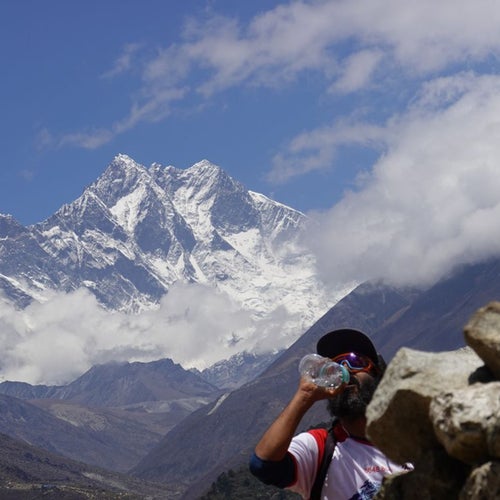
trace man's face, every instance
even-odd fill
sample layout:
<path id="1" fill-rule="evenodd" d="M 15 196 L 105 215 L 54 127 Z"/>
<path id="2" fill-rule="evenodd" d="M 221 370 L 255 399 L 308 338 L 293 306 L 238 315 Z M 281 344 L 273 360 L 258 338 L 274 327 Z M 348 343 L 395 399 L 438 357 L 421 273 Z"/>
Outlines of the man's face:
<path id="1" fill-rule="evenodd" d="M 380 379 L 370 372 L 358 372 L 354 373 L 350 372 L 350 380 L 343 391 L 335 397 L 328 400 L 328 410 L 332 417 L 346 418 L 350 419 L 364 416 L 367 407 L 372 398 Z"/>

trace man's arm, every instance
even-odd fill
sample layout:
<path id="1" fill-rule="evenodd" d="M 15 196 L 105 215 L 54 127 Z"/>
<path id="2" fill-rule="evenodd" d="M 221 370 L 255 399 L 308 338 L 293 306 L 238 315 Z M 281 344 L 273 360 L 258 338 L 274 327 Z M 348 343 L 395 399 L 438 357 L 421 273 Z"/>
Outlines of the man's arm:
<path id="1" fill-rule="evenodd" d="M 250 462 L 250 471 L 263 482 L 284 488 L 291 485 L 295 479 L 295 463 L 292 457 L 288 452 L 288 448 L 299 424 L 304 415 L 316 401 L 331 397 L 336 394 L 336 390 L 321 388 L 312 383 L 302 379 L 298 389 L 292 399 L 281 413 L 264 434 L 256 446 L 254 454 Z"/>
<path id="2" fill-rule="evenodd" d="M 330 389 L 319 387 L 308 381 L 302 379 L 296 392 L 292 399 L 281 413 L 264 434 L 258 443 L 255 449 L 255 454 L 263 460 L 276 461 L 282 460 L 285 456 L 291 441 L 301 420 L 306 413 L 316 401 L 327 399 L 335 395 L 340 389 Z"/>

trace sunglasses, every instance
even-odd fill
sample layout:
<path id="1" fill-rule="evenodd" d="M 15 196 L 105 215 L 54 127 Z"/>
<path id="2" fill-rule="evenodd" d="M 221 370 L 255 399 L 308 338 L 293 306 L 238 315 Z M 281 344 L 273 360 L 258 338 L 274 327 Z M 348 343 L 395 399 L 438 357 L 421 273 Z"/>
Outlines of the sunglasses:
<path id="1" fill-rule="evenodd" d="M 367 372 L 378 371 L 376 366 L 371 359 L 366 356 L 352 352 L 348 353 L 344 353 L 336 356 L 331 360 L 343 366 L 351 372 Z"/>

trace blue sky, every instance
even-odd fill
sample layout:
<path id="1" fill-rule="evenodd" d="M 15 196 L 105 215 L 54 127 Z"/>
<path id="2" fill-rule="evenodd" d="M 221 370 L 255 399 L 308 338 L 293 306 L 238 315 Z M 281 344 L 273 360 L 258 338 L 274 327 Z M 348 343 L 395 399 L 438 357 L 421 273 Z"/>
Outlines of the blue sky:
<path id="1" fill-rule="evenodd" d="M 294 176 L 272 175 L 278 155 L 286 155 L 290 143 L 297 135 L 359 113 L 385 115 L 395 106 L 384 93 L 371 91 L 348 94 L 328 91 L 341 76 L 340 63 L 353 49 L 348 39 L 328 37 L 328 25 L 315 42 L 314 26 L 320 22 L 320 6 L 271 1 L 203 1 L 114 0 L 81 2 L 20 0 L 1 3 L 2 62 L 7 70 L 1 82 L 3 101 L 2 136 L 4 140 L 0 192 L 0 212 L 13 214 L 23 224 L 37 223 L 80 195 L 85 186 L 94 181 L 117 153 L 126 153 L 145 166 L 155 162 L 185 168 L 206 157 L 249 187 L 301 210 L 330 207 L 359 170 L 367 166 L 374 156 L 360 150 L 325 161 L 311 174 L 302 174 L 300 167 Z M 396 100 L 407 99 L 399 85 L 396 81 Z"/>
<path id="2" fill-rule="evenodd" d="M 3 167 L 1 173 L 0 212 L 12 214 L 24 224 L 36 223 L 50 215 L 64 203 L 74 200 L 88 184 L 95 180 L 117 153 L 125 153 L 148 167 L 153 161 L 185 168 L 204 158 L 219 165 L 251 189 L 265 193 L 302 210 L 329 205 L 332 195 L 338 196 L 341 182 L 320 193 L 315 179 L 274 183 L 267 179 L 274 158 L 298 132 L 329 121 L 340 103 L 323 93 L 328 83 L 322 70 L 291 71 L 291 76 L 267 74 L 282 70 L 279 59 L 249 70 L 249 75 L 238 75 L 247 66 L 243 46 L 235 50 L 243 53 L 231 55 L 232 45 L 247 43 L 244 39 L 254 37 L 247 31 L 258 15 L 278 6 L 280 2 L 264 1 L 247 2 L 190 0 L 185 1 L 115 0 L 81 2 L 20 0 L 1 2 L 2 61 L 6 71 L 1 81 L 3 101 L 2 133 Z M 205 67 L 204 41 L 212 37 L 222 53 Z M 225 81 L 224 60 L 237 57 L 233 74 Z M 189 55 L 197 43 L 201 46 L 201 55 Z M 261 49 L 249 46 L 248 58 Z"/>
<path id="3" fill-rule="evenodd" d="M 499 92 L 500 7 L 495 0 L 462 1 L 334 0 L 263 1 L 207 0 L 89 0 L 85 2 L 9 0 L 0 3 L 2 126 L 2 168 L 0 172 L 0 213 L 9 213 L 25 224 L 37 223 L 80 195 L 103 171 L 117 153 L 125 153 L 147 167 L 153 162 L 185 168 L 206 157 L 248 187 L 302 211 L 321 211 L 320 233 L 312 237 L 322 273 L 328 280 L 341 280 L 389 277 L 396 281 L 430 282 L 457 265 L 499 254 L 496 218 L 500 213 L 500 183 L 498 174 L 500 97 Z"/>
<path id="4" fill-rule="evenodd" d="M 25 225 L 43 221 L 65 203 L 75 200 L 104 170 L 116 154 L 125 153 L 146 167 L 155 162 L 184 169 L 206 157 L 248 187 L 309 214 L 317 223 L 307 239 L 317 258 L 319 275 L 336 290 L 348 283 L 381 278 L 395 284 L 431 284 L 457 266 L 500 256 L 500 4 L 495 0 L 328 0 L 267 1 L 248 0 L 4 0 L 0 2 L 1 126 L 0 213 L 9 213 Z M 71 317 L 84 309 L 106 329 L 120 351 L 121 339 L 134 336 L 102 311 L 80 290 L 73 297 L 59 296 L 42 307 L 20 312 L 3 305 L 0 314 L 6 332 L 21 327 L 34 335 L 25 341 L 24 329 L 13 351 L 14 375 L 29 382 L 67 381 L 79 360 L 82 370 L 102 358 L 82 341 L 102 329 L 93 325 L 90 332 L 68 333 L 67 324 L 86 325 L 85 321 Z M 54 311 L 64 311 L 62 320 Z"/>
<path id="5" fill-rule="evenodd" d="M 0 175 L 0 213 L 9 213 L 25 224 L 37 223 L 80 195 L 85 187 L 98 177 L 116 154 L 124 152 L 147 167 L 153 162 L 185 168 L 206 157 L 248 187 L 305 212 L 315 211 L 321 221 L 320 232 L 312 237 L 321 272 L 331 281 L 387 277 L 395 281 L 431 281 L 461 264 L 499 254 L 496 217 L 500 214 L 500 184 L 498 172 L 500 99 L 499 94 L 500 5 L 493 0 L 461 1 L 341 0 L 253 1 L 215 0 L 91 0 L 84 2 L 19 0 L 0 3 L 2 79 L 2 167 Z"/>

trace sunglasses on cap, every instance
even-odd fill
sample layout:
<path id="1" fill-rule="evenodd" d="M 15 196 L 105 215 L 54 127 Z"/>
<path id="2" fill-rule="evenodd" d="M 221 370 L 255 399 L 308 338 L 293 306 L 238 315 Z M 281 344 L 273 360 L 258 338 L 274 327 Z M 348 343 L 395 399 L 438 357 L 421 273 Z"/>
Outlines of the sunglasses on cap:
<path id="1" fill-rule="evenodd" d="M 333 361 L 343 366 L 351 372 L 362 372 L 378 371 L 378 369 L 371 359 L 366 356 L 352 352 L 344 353 L 331 358 Z"/>

